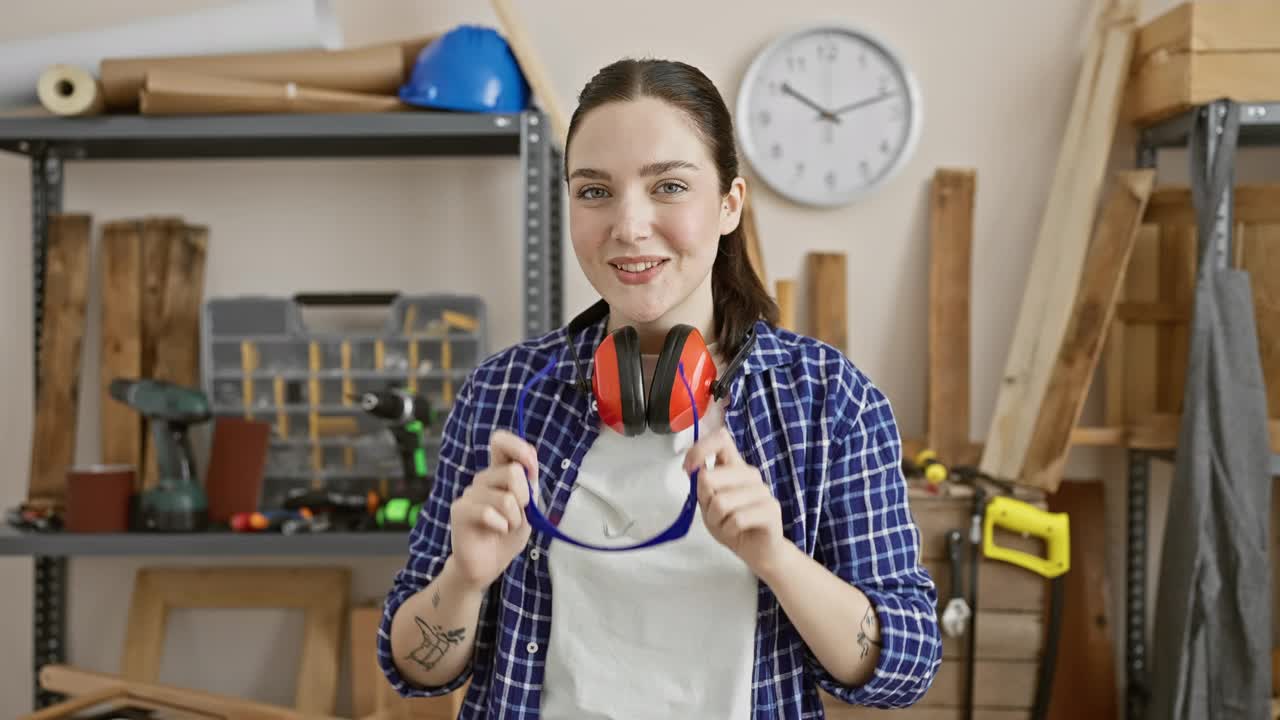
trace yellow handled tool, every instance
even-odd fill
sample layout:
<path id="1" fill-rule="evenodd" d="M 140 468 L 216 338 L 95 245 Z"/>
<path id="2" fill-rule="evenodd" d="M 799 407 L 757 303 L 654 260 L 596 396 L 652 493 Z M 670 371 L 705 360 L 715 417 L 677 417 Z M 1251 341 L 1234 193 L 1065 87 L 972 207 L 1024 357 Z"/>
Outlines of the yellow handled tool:
<path id="1" fill-rule="evenodd" d="M 991 499 L 985 510 L 984 531 L 984 553 L 987 557 L 1011 563 L 1051 579 L 1062 575 L 1068 571 L 1070 558 L 1069 520 L 1067 513 L 1051 513 L 1024 502 L 1005 496 L 996 496 Z M 1039 557 L 1025 552 L 995 545 L 993 530 L 998 526 L 1008 531 L 1042 538 L 1046 544 L 1046 557 Z"/>

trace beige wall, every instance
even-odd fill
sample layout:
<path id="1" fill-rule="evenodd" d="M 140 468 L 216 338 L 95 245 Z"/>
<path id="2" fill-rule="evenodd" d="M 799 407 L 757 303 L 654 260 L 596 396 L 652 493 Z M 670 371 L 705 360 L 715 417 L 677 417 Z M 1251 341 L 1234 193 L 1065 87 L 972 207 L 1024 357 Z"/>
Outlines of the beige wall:
<path id="1" fill-rule="evenodd" d="M 858 24 L 881 33 L 897 47 L 917 73 L 925 104 L 924 130 L 914 158 L 899 177 L 872 199 L 834 211 L 801 210 L 759 186 L 755 198 L 770 279 L 798 276 L 807 250 L 849 252 L 849 354 L 892 398 L 906 436 L 923 430 L 927 286 L 926 197 L 928 179 L 937 166 L 973 166 L 978 170 L 973 301 L 973 437 L 985 435 L 1081 55 L 1088 0 L 940 2 L 801 0 L 761 3 L 669 1 L 592 3 L 521 0 L 516 4 L 566 106 L 595 68 L 622 55 L 675 56 L 702 66 L 732 102 L 751 55 L 782 29 L 822 19 Z M 93 213 L 95 221 L 149 213 L 179 213 L 212 227 L 207 284 L 210 294 L 386 287 L 414 291 L 438 289 L 480 291 L 490 300 L 495 348 L 518 338 L 518 173 L 509 159 L 475 160 L 67 163 L 65 209 Z M 270 612 L 186 612 L 173 621 L 162 680 L 279 702 L 291 699 L 301 618 Z M 9 507 L 25 496 L 31 422 L 29 167 L 19 158 L 1 156 L 0 178 L 0 336 L 9 338 L 0 366 L 12 412 L 0 413 L 0 504 Z M 99 671 L 116 671 L 133 570 L 165 558 L 101 558 L 70 561 L 69 661 Z M 428 32 L 465 21 L 496 22 L 486 2 L 339 1 L 348 43 L 357 44 Z M 0 560 L 0 632 L 8 658 L 0 669 L 0 717 L 10 717 L 30 707 L 31 560 L 4 558 Z M 0 26 L 0 41 L 212 3 L 198 0 L 119 0 L 109 4 L 48 0 L 14 5 Z M 98 451 L 96 370 L 85 375 L 77 460 L 92 461 Z M 399 558 L 335 558 L 354 567 L 357 597 L 383 592 Z M 1110 485 L 1115 621 L 1120 621 L 1123 482 Z M 1116 456 L 1079 454 L 1071 459 L 1074 474 L 1118 479 Z M 569 253 L 566 304 L 571 312 L 593 299 Z M 1276 154 L 1242 160 L 1241 178 L 1259 176 Z M 1183 154 L 1165 155 L 1166 179 L 1185 179 Z M 90 323 L 84 366 L 96 366 L 97 326 Z M 1148 0 L 1147 16 L 1172 2 Z M 478 248 L 501 259 L 480 264 Z M 1116 155 L 1125 164 L 1133 154 L 1124 146 Z M 200 562 L 246 562 L 214 557 Z"/>

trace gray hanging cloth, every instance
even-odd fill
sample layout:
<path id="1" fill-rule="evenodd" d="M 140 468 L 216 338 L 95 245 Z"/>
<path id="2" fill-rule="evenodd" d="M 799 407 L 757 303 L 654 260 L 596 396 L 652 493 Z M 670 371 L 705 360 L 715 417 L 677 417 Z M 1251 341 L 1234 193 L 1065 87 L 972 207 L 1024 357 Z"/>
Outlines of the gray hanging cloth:
<path id="1" fill-rule="evenodd" d="M 1232 157 L 1239 131 L 1239 108 L 1227 102 L 1223 133 L 1211 170 L 1206 174 L 1203 142 L 1192 141 L 1192 186 L 1201 251 L 1194 300 L 1188 369 L 1159 579 L 1153 636 L 1152 671 L 1147 718 L 1151 720 L 1263 720 L 1270 717 L 1271 675 L 1271 572 L 1268 545 L 1271 499 L 1270 454 L 1266 399 L 1248 274 L 1215 259 L 1214 219 L 1232 180 Z M 1202 139 L 1206 113 L 1198 113 L 1194 132 Z"/>

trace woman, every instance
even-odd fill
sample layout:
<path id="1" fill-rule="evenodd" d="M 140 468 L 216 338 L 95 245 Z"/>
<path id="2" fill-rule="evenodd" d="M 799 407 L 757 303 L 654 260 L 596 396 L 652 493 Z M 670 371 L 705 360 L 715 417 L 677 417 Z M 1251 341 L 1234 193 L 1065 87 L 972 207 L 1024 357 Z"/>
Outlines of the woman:
<path id="1" fill-rule="evenodd" d="M 570 231 L 578 262 L 602 300 L 565 327 L 488 357 L 468 378 L 446 423 L 435 484 L 410 539 L 410 558 L 387 597 L 378 645 L 381 667 L 398 692 L 407 696 L 442 695 L 469 681 L 462 717 L 635 718 L 822 717 L 819 687 L 850 703 L 882 707 L 910 706 L 927 691 L 941 658 L 933 582 L 919 563 L 919 546 L 900 470 L 900 440 L 887 398 L 841 354 L 827 344 L 775 327 L 777 310 L 748 263 L 740 222 L 747 191 L 738 169 L 730 115 L 714 85 L 696 69 L 678 62 L 623 60 L 601 70 L 583 89 L 565 141 Z M 619 407 L 619 383 L 635 376 L 626 359 L 638 349 L 644 382 L 663 386 L 643 409 L 643 390 L 629 392 L 631 407 Z M 705 339 L 720 391 L 700 403 L 705 366 L 692 363 L 698 337 Z M 660 362 L 666 342 L 694 347 L 680 362 Z"/>

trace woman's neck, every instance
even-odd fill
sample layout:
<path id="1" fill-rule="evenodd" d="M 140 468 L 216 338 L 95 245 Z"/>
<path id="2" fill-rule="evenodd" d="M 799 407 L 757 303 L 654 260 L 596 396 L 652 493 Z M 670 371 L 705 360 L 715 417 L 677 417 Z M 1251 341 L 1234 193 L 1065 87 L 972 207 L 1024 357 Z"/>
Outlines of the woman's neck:
<path id="1" fill-rule="evenodd" d="M 637 322 L 611 309 L 606 331 L 611 332 L 622 326 L 631 325 L 636 329 L 639 336 L 640 352 L 648 354 L 655 354 L 661 351 L 667 335 L 671 328 L 678 324 L 690 325 L 698 329 L 707 344 L 715 343 L 714 322 L 714 309 L 709 274 L 707 279 L 683 302 L 653 321 L 644 323 Z"/>

